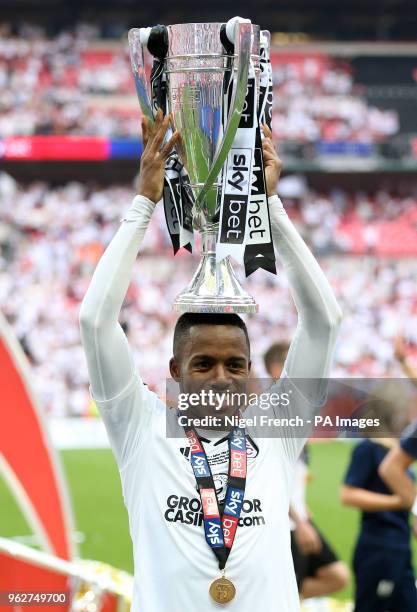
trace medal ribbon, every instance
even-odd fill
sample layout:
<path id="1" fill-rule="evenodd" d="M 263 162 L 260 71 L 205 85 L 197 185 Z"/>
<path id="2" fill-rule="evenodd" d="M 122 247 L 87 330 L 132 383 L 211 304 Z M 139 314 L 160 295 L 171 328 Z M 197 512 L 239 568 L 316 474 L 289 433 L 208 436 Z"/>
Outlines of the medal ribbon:
<path id="1" fill-rule="evenodd" d="M 201 500 L 204 523 L 205 537 L 208 544 L 217 558 L 220 570 L 224 569 L 234 541 L 244 499 L 247 471 L 247 457 L 245 428 L 235 427 L 228 437 L 229 457 L 228 480 L 223 512 L 220 512 L 214 481 L 208 459 L 202 443 L 195 429 L 186 427 L 185 431 L 191 450 L 191 463 Z"/>

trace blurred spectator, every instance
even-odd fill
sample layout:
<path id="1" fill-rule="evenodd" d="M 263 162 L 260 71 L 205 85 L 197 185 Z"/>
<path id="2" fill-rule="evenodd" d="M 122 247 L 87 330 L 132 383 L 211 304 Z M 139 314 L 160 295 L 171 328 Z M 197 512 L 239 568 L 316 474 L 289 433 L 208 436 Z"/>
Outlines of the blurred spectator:
<path id="1" fill-rule="evenodd" d="M 80 25 L 72 32 L 63 32 L 54 38 L 47 38 L 43 30 L 32 26 L 24 26 L 18 37 L 3 36 L 0 41 L 0 137 L 40 134 L 84 134 L 101 136 L 138 137 L 139 125 L 139 107 L 134 95 L 134 86 L 127 49 L 120 43 L 109 42 L 103 47 L 98 40 L 99 32 L 91 26 Z"/>
<path id="2" fill-rule="evenodd" d="M 374 143 L 389 138 L 399 131 L 398 114 L 393 110 L 383 110 L 369 106 L 362 93 L 354 83 L 351 67 L 346 61 L 341 62 L 321 54 L 286 54 L 274 53 L 272 57 L 274 88 L 275 92 L 274 99 L 273 132 L 278 141 L 296 141 L 306 143 L 322 140 L 331 141 L 353 141 L 365 143 Z"/>

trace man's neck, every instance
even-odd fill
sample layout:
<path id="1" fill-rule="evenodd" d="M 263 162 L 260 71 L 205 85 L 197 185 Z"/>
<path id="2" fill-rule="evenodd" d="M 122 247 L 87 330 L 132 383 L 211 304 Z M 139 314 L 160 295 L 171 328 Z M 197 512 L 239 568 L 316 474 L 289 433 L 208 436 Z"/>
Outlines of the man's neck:
<path id="1" fill-rule="evenodd" d="M 201 438 L 205 438 L 211 440 L 219 440 L 226 437 L 230 433 L 230 429 L 221 429 L 218 427 L 211 428 L 196 428 L 197 435 Z"/>

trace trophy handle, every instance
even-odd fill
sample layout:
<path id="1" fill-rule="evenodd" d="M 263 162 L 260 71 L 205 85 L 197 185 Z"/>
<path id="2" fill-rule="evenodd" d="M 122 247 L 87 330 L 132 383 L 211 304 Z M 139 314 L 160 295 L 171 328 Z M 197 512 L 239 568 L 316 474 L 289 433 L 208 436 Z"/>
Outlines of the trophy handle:
<path id="1" fill-rule="evenodd" d="M 134 75 L 136 89 L 139 102 L 143 114 L 152 124 L 154 121 L 152 107 L 148 90 L 144 63 L 143 46 L 141 40 L 141 29 L 137 28 L 133 28 L 129 30 L 128 36 L 131 64 Z"/>
<path id="2" fill-rule="evenodd" d="M 236 29 L 235 42 L 236 68 L 233 64 L 233 90 L 231 99 L 230 110 L 222 142 L 214 158 L 213 163 L 206 180 L 205 184 L 196 198 L 196 207 L 202 203 L 224 164 L 234 140 L 239 124 L 244 105 L 246 95 L 250 62 L 251 60 L 252 36 L 252 24 L 249 22 L 237 22 L 235 26 Z"/>

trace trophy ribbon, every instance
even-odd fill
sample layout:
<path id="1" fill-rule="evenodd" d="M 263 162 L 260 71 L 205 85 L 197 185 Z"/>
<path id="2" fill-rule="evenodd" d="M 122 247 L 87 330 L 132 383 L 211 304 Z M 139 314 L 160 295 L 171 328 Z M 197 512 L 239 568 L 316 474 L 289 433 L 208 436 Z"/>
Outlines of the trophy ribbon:
<path id="1" fill-rule="evenodd" d="M 167 85 L 164 64 L 168 46 L 167 27 L 159 25 L 151 28 L 133 29 L 129 35 L 129 41 L 133 52 L 131 52 L 132 66 L 135 76 L 135 83 L 143 114 L 153 121 L 159 107 L 166 114 L 168 109 L 167 98 Z M 192 209 L 193 203 L 191 191 L 188 189 L 189 179 L 184 167 L 179 158 L 177 152 L 173 151 L 167 159 L 165 169 L 163 195 L 164 211 L 168 230 L 175 255 L 181 246 L 192 252 L 194 241 L 192 226 Z M 146 46 L 154 58 L 150 77 L 151 93 L 151 100 L 147 98 L 145 69 L 144 71 L 142 44 Z M 172 129 L 167 132 L 167 139 L 172 135 Z M 144 76 L 141 80 L 141 72 Z"/>
<path id="2" fill-rule="evenodd" d="M 257 103 L 255 70 L 252 61 L 250 66 L 247 90 L 244 107 L 239 125 L 232 147 L 229 152 L 222 178 L 222 188 L 219 196 L 220 206 L 220 228 L 216 251 L 216 260 L 220 261 L 230 255 L 239 263 L 244 263 L 246 277 L 260 267 L 276 275 L 275 256 L 271 236 L 269 213 L 264 170 L 260 124 L 260 118 L 265 116 L 267 106 L 268 94 L 272 94 L 272 79 L 268 69 L 267 51 L 264 47 L 264 61 L 261 67 L 261 83 L 263 98 Z M 230 81 L 228 81 L 224 98 L 224 115 L 227 116 L 230 97 Z"/>
<path id="3" fill-rule="evenodd" d="M 275 255 L 271 235 L 269 210 L 266 189 L 265 173 L 263 159 L 261 125 L 265 123 L 271 129 L 273 88 L 272 79 L 272 72 L 269 55 L 269 32 L 261 31 L 260 58 L 260 85 L 259 102 L 256 117 L 256 132 L 252 178 L 251 192 L 246 223 L 244 261 L 246 277 L 250 275 L 259 268 L 262 268 L 276 275 Z"/>
<path id="4" fill-rule="evenodd" d="M 259 104 L 259 124 L 261 125 L 266 124 L 271 130 L 272 124 L 273 87 L 272 72 L 272 68 L 270 60 L 270 32 L 266 30 L 262 30 L 261 33 L 260 56 L 260 81 Z"/>
<path id="5" fill-rule="evenodd" d="M 192 220 L 191 212 L 192 208 L 192 202 L 189 195 L 186 190 L 185 185 L 184 168 L 175 152 L 172 152 L 167 159 L 165 167 L 163 198 L 165 217 L 173 248 L 175 255 L 181 246 L 192 252 L 193 241 Z"/>
<path id="6" fill-rule="evenodd" d="M 216 261 L 218 262 L 228 256 L 232 256 L 238 263 L 243 263 L 245 247 L 245 236 L 249 198 L 251 191 L 251 184 L 253 157 L 255 145 L 256 131 L 255 115 L 257 111 L 256 106 L 256 82 L 254 66 L 251 60 L 249 71 L 246 95 L 243 110 L 232 146 L 227 156 L 223 177 L 220 207 L 220 224 L 218 240 L 216 247 Z M 224 114 L 228 116 L 229 96 L 225 95 L 224 100 L 225 105 Z"/>

